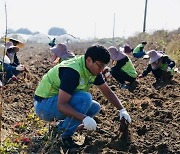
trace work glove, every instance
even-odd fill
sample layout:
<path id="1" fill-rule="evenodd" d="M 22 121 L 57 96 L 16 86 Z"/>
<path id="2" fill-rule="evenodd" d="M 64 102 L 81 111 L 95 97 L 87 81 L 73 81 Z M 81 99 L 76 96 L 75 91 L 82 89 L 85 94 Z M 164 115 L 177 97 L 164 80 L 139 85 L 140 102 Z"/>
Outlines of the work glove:
<path id="1" fill-rule="evenodd" d="M 167 72 L 170 72 L 171 71 L 171 67 L 167 67 Z"/>
<path id="2" fill-rule="evenodd" d="M 83 120 L 84 128 L 88 129 L 86 130 L 92 130 L 90 131 L 95 130 L 96 130 L 97 125 L 95 120 L 92 118 L 88 116 L 86 116 Z"/>
<path id="3" fill-rule="evenodd" d="M 142 74 L 140 74 L 139 76 L 138 74 L 138 78 L 143 78 Z"/>
<path id="4" fill-rule="evenodd" d="M 119 112 L 120 116 L 120 120 L 124 117 L 125 120 L 127 120 L 127 122 L 131 123 L 131 119 L 129 114 L 127 112 L 125 108 L 121 109 Z"/>
<path id="5" fill-rule="evenodd" d="M 14 74 L 11 79 L 14 81 L 18 81 L 18 79 Z"/>
<path id="6" fill-rule="evenodd" d="M 25 69 L 26 68 L 22 65 L 18 65 L 16 68 L 16 70 L 20 71 L 24 71 Z"/>

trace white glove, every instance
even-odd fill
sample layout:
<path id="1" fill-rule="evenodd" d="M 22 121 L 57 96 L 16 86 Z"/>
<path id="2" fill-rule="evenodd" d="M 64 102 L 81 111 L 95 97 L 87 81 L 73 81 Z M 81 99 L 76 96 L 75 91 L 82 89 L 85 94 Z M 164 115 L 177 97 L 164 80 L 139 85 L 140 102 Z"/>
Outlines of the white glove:
<path id="1" fill-rule="evenodd" d="M 20 71 L 24 71 L 25 69 L 26 68 L 22 65 L 18 65 L 16 68 L 16 70 Z"/>
<path id="2" fill-rule="evenodd" d="M 84 128 L 86 128 L 88 130 L 96 130 L 97 125 L 95 120 L 92 118 L 88 116 L 83 119 Z"/>
<path id="3" fill-rule="evenodd" d="M 170 72 L 171 71 L 171 67 L 168 67 L 167 70 L 167 72 Z"/>
<path id="4" fill-rule="evenodd" d="M 111 74 L 112 73 L 109 72 L 105 73 L 105 77 L 108 78 Z"/>
<path id="5" fill-rule="evenodd" d="M 124 109 L 122 109 L 119 111 L 120 115 L 120 121 L 122 118 L 123 117 L 130 123 L 131 123 L 131 119 L 129 114 L 127 113 L 126 109 L 122 108 Z"/>

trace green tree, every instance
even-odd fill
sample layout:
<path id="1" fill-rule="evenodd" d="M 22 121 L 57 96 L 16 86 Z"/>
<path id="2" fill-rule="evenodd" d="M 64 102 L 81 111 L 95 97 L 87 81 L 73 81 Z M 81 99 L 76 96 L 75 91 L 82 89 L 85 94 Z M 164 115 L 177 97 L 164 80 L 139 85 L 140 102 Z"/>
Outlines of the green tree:
<path id="1" fill-rule="evenodd" d="M 48 35 L 52 35 L 57 36 L 62 35 L 67 33 L 65 29 L 56 27 L 53 27 L 49 29 L 48 34 Z"/>

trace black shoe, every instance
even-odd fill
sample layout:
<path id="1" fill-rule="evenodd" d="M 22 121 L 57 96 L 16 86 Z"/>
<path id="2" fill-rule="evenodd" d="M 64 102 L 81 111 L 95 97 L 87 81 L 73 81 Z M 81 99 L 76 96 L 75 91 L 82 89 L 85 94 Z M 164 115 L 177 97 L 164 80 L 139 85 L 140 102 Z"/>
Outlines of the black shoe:
<path id="1" fill-rule="evenodd" d="M 76 150 L 80 148 L 80 145 L 76 144 L 72 138 L 73 137 L 69 137 L 67 138 L 62 138 L 62 140 L 63 148 L 68 149 L 70 149 L 73 150 L 71 149 Z"/>

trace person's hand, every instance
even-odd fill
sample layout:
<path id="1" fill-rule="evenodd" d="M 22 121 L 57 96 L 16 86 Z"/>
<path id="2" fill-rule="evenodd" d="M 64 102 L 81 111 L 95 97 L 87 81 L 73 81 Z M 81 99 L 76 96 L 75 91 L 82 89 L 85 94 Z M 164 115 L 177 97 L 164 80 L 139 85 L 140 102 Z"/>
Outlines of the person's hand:
<path id="1" fill-rule="evenodd" d="M 12 77 L 13 82 L 14 81 L 18 81 L 18 79 L 14 74 Z"/>
<path id="2" fill-rule="evenodd" d="M 97 125 L 95 120 L 92 118 L 88 116 L 83 119 L 84 128 L 86 128 L 88 130 L 96 130 Z"/>
<path id="3" fill-rule="evenodd" d="M 143 78 L 142 74 L 140 74 L 139 76 L 138 74 L 138 78 Z"/>
<path id="4" fill-rule="evenodd" d="M 129 114 L 127 112 L 125 108 L 121 109 L 119 112 L 120 116 L 120 120 L 124 117 L 125 120 L 127 120 L 127 122 L 131 123 L 131 118 Z"/>
<path id="5" fill-rule="evenodd" d="M 171 67 L 168 67 L 167 70 L 167 72 L 170 72 L 171 71 Z"/>
<path id="6" fill-rule="evenodd" d="M 26 68 L 22 65 L 18 65 L 16 68 L 16 70 L 20 71 L 24 71 L 25 69 Z"/>

